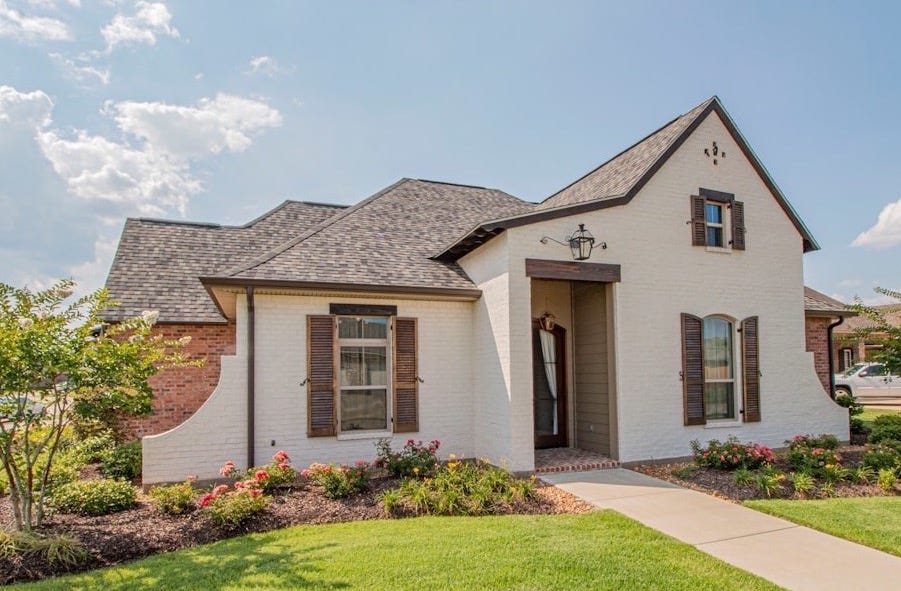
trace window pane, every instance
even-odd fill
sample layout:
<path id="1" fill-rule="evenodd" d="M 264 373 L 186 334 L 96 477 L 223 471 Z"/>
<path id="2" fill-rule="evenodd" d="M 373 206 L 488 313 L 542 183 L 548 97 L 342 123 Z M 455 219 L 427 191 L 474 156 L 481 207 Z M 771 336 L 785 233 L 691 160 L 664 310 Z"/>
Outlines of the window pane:
<path id="1" fill-rule="evenodd" d="M 711 420 L 735 418 L 733 389 L 734 383 L 707 383 L 705 386 L 706 418 Z"/>
<path id="2" fill-rule="evenodd" d="M 387 324 L 388 320 L 386 317 L 370 318 L 340 317 L 338 320 L 338 338 L 345 339 L 363 338 L 370 339 L 387 339 Z"/>
<path id="3" fill-rule="evenodd" d="M 364 386 L 375 385 L 382 386 L 387 385 L 386 347 L 354 347 L 342 346 L 340 353 L 340 386 Z"/>
<path id="4" fill-rule="evenodd" d="M 723 247 L 723 229 L 720 227 L 710 227 L 709 225 L 706 229 L 707 235 L 707 240 L 706 242 L 707 246 Z"/>
<path id="5" fill-rule="evenodd" d="M 342 317 L 338 319 L 338 335 L 340 339 L 351 338 L 362 338 L 362 319 L 356 318 Z"/>
<path id="6" fill-rule="evenodd" d="M 387 429 L 387 389 L 367 389 L 365 390 L 342 390 L 340 403 L 341 409 L 341 431 Z"/>
<path id="7" fill-rule="evenodd" d="M 363 320 L 363 338 L 372 339 L 383 339 L 387 338 L 387 318 L 367 318 Z"/>
<path id="8" fill-rule="evenodd" d="M 707 223 L 722 224 L 722 207 L 719 205 L 711 203 L 707 203 L 705 206 L 705 215 Z"/>
<path id="9" fill-rule="evenodd" d="M 704 356 L 705 380 L 733 379 L 732 330 L 731 323 L 725 320 L 716 318 L 706 318 L 704 322 L 703 330 L 704 336 Z"/>

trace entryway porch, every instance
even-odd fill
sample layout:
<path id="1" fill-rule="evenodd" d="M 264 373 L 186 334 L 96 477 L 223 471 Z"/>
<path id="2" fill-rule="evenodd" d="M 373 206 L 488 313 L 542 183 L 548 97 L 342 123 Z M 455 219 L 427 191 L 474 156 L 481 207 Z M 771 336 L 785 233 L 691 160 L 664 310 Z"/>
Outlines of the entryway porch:
<path id="1" fill-rule="evenodd" d="M 618 462 L 598 452 L 580 449 L 564 447 L 535 449 L 535 472 L 539 474 L 584 471 L 617 468 L 619 466 Z"/>

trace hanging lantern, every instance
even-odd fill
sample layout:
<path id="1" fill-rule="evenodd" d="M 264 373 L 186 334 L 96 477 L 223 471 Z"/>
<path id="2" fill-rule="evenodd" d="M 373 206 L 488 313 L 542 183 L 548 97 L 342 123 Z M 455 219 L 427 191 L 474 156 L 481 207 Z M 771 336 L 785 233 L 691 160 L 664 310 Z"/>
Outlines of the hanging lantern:
<path id="1" fill-rule="evenodd" d="M 570 236 L 568 240 L 572 255 L 574 260 L 580 261 L 589 259 L 594 245 L 595 239 L 589 231 L 585 229 L 584 224 L 579 224 L 578 229 Z"/>
<path id="2" fill-rule="evenodd" d="M 554 315 L 550 312 L 546 312 L 540 316 L 538 320 L 540 328 L 548 332 L 552 332 L 556 324 L 556 319 Z"/>

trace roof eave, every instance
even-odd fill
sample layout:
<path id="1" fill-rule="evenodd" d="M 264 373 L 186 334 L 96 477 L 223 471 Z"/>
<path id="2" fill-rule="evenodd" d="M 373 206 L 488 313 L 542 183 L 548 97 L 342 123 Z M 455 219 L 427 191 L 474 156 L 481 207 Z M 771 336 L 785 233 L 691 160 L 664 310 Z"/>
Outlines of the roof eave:
<path id="1" fill-rule="evenodd" d="M 475 300 L 481 297 L 481 290 L 464 288 L 449 288 L 426 286 L 342 283 L 330 282 L 252 278 L 232 277 L 199 277 L 200 281 L 211 294 L 214 288 L 231 286 L 238 287 L 275 288 L 285 289 L 314 290 L 351 293 L 372 293 L 406 295 L 422 295 L 448 297 Z"/>

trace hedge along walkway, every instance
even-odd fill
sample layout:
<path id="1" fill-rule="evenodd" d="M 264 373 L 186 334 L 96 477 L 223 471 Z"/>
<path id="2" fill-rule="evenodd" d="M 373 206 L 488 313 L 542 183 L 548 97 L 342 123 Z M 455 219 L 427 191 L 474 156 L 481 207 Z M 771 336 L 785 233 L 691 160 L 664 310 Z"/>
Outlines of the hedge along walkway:
<path id="1" fill-rule="evenodd" d="M 548 475 L 541 478 L 599 507 L 613 509 L 729 563 L 792 590 L 816 591 L 857 589 L 863 580 L 870 589 L 895 589 L 901 579 L 901 558 L 844 540 L 695 491 L 624 469 Z"/>
<path id="2" fill-rule="evenodd" d="M 570 591 L 576 589 L 609 590 L 772 591 L 779 589 L 769 582 L 735 568 L 613 512 L 602 511 L 579 515 L 468 517 L 433 517 L 307 526 L 245 536 L 187 550 L 157 556 L 118 567 L 8 588 L 26 591 L 49 590 L 89 590 L 176 589 L 186 591 L 214 589 L 233 590 L 341 589 L 366 591 L 395 590 L 501 590 Z"/>

